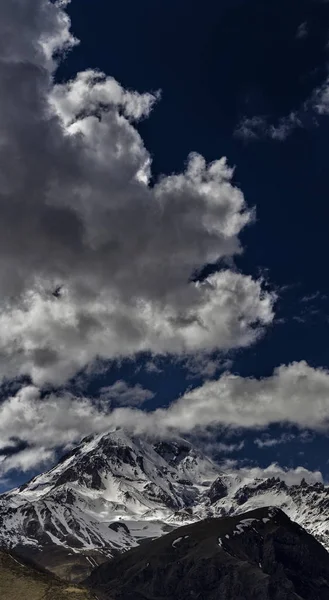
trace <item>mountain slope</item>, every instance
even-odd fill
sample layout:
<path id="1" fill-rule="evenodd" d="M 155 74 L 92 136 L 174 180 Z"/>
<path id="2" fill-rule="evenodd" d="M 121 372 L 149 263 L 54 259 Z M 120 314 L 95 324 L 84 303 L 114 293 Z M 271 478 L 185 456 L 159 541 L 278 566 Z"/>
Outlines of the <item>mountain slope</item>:
<path id="1" fill-rule="evenodd" d="M 155 440 L 130 435 L 119 429 L 100 435 L 86 438 L 51 470 L 35 478 L 23 486 L 0 496 L 0 545 L 6 548 L 16 547 L 21 554 L 29 556 L 58 575 L 79 582 L 94 567 L 120 552 L 128 550 L 149 538 L 156 538 L 185 523 L 191 523 L 204 518 L 238 514 L 260 507 L 271 505 L 280 507 L 294 520 L 303 526 L 329 549 L 329 488 L 321 484 L 309 485 L 303 481 L 301 485 L 289 486 L 278 479 L 242 479 L 240 472 L 223 473 L 219 467 L 183 439 Z"/>
<path id="2" fill-rule="evenodd" d="M 235 517 L 207 520 L 183 527 L 157 540 L 149 542 L 124 554 L 97 568 L 88 579 L 88 583 L 96 592 L 99 599 L 150 600 L 157 598 L 164 600 L 189 600 L 193 598 L 216 600 L 326 600 L 329 596 L 329 554 L 315 539 L 277 508 L 263 508 Z"/>
<path id="3" fill-rule="evenodd" d="M 87 590 L 80 586 L 66 584 L 60 581 L 48 572 L 36 569 L 32 564 L 28 564 L 23 561 L 21 557 L 14 556 L 4 551 L 0 551 L 0 594 L 1 600 L 20 600 L 22 597 L 25 600 L 91 600 L 96 597 Z"/>
<path id="4" fill-rule="evenodd" d="M 41 564 L 50 568 L 57 574 L 78 580 L 86 568 L 92 568 L 107 557 L 130 548 L 146 538 L 159 536 L 181 523 L 190 516 L 183 511 L 197 503 L 201 490 L 207 489 L 220 471 L 209 459 L 202 456 L 183 440 L 150 442 L 137 437 L 132 437 L 120 430 L 86 439 L 50 471 L 35 478 L 27 484 L 0 497 L 0 541 L 6 547 L 18 547 L 21 553 L 25 551 Z M 65 564 L 73 562 L 75 566 L 65 571 Z"/>

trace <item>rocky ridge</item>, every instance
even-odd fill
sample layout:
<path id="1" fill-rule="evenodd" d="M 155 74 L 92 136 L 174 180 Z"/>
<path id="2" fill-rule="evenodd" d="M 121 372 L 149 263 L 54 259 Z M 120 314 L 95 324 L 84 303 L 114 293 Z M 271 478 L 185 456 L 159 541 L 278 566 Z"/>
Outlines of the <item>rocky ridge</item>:
<path id="1" fill-rule="evenodd" d="M 210 519 L 180 528 L 156 540 L 147 543 L 105 563 L 93 571 L 87 582 L 96 593 L 99 600 L 147 600 L 160 597 L 164 600 L 189 600 L 193 598 L 213 600 L 326 600 L 329 596 L 329 555 L 322 545 L 297 524 L 292 522 L 280 509 L 271 507 L 254 510 L 239 516 L 217 519 Z"/>

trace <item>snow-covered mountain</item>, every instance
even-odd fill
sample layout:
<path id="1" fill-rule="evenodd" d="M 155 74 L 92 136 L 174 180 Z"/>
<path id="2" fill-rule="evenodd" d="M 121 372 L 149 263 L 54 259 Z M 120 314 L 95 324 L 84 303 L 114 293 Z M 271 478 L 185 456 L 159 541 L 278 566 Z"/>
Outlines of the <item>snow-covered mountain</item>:
<path id="1" fill-rule="evenodd" d="M 263 506 L 278 506 L 329 548 L 329 489 L 320 483 L 310 485 L 303 481 L 301 485 L 289 486 L 278 479 L 245 479 L 237 472 L 223 473 L 218 466 L 183 439 L 155 440 L 130 435 L 122 430 L 115 430 L 108 433 L 86 438 L 51 470 L 35 478 L 23 486 L 0 496 L 0 544 L 8 548 L 14 547 L 60 575 L 76 579 L 86 575 L 86 569 L 136 545 L 148 538 L 158 537 L 176 527 L 208 517 L 239 514 Z"/>

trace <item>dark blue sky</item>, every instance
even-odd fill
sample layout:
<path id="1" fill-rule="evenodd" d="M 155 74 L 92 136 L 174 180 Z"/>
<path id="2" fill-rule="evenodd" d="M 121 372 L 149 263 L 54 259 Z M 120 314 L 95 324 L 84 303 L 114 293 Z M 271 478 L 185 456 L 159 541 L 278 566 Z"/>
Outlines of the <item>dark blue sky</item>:
<path id="1" fill-rule="evenodd" d="M 283 143 L 264 138 L 250 143 L 233 135 L 242 117 L 265 114 L 274 125 L 281 117 L 299 109 L 326 77 L 328 56 L 329 4 L 309 0 L 265 2 L 253 0 L 190 2 L 153 2 L 146 0 L 110 5 L 104 0 L 72 2 L 69 10 L 75 34 L 82 42 L 67 59 L 58 76 L 65 78 L 86 67 L 98 68 L 112 75 L 126 87 L 142 91 L 162 89 L 162 98 L 149 118 L 138 127 L 154 159 L 153 174 L 180 171 L 189 152 L 195 149 L 210 161 L 226 154 L 230 164 L 236 166 L 235 180 L 244 192 L 248 204 L 257 206 L 257 223 L 241 234 L 245 253 L 236 261 L 243 272 L 257 275 L 263 271 L 272 286 L 279 291 L 277 317 L 285 322 L 275 324 L 262 343 L 238 356 L 235 367 L 242 374 L 267 375 L 279 364 L 304 359 L 313 364 L 329 365 L 328 336 L 329 331 L 328 310 L 329 282 L 326 276 L 328 251 L 329 189 L 327 166 L 329 120 L 323 118 L 316 124 L 311 114 L 306 119 L 305 128 L 295 130 Z M 297 37 L 298 27 L 307 22 L 307 35 L 302 40 Z M 319 291 L 321 296 L 306 304 L 302 299 Z"/>
<path id="2" fill-rule="evenodd" d="M 305 127 L 296 130 L 283 142 L 266 139 L 248 142 L 233 135 L 242 117 L 265 114 L 275 126 L 280 118 L 299 110 L 315 89 L 326 80 L 328 57 L 329 4 L 307 0 L 251 0 L 159 1 L 143 0 L 139 2 L 109 3 L 103 0 L 73 2 L 69 10 L 75 34 L 83 42 L 69 57 L 59 76 L 68 77 L 77 70 L 96 67 L 112 75 L 126 87 L 142 91 L 162 89 L 162 98 L 149 119 L 139 125 L 139 129 L 154 158 L 153 167 L 154 174 L 180 171 L 189 152 L 194 149 L 211 161 L 225 154 L 231 164 L 236 166 L 235 179 L 243 191 L 248 203 L 257 207 L 257 222 L 241 235 L 245 253 L 236 262 L 243 272 L 258 275 L 261 271 L 279 295 L 276 319 L 262 341 L 249 349 L 234 353 L 232 370 L 244 376 L 269 376 L 277 365 L 305 359 L 313 366 L 329 366 L 329 280 L 327 274 L 329 247 L 329 180 L 328 176 L 329 120 L 323 118 L 316 124 L 312 115 L 304 116 Z M 320 467 L 329 474 L 327 462 L 328 441 L 326 436 L 316 436 L 314 442 L 306 444 L 295 441 L 261 451 L 251 442 L 236 456 L 251 458 L 265 464 L 276 459 L 286 465 L 303 464 L 311 469 Z M 165 403 L 199 381 L 186 379 L 187 373 L 181 366 L 167 362 L 163 374 L 150 376 L 140 371 L 135 375 L 133 364 L 120 370 L 118 374 L 157 390 L 156 404 Z M 297 34 L 300 26 L 306 22 L 307 35 L 300 39 Z M 112 368 L 107 381 L 115 381 L 117 374 Z M 307 301 L 302 300 L 317 293 L 318 297 Z M 241 437 L 252 440 L 258 433 Z"/>
<path id="3" fill-rule="evenodd" d="M 210 161 L 225 155 L 230 165 L 236 165 L 235 181 L 244 192 L 247 203 L 257 208 L 257 221 L 241 235 L 244 254 L 235 261 L 240 270 L 255 277 L 263 273 L 269 287 L 278 293 L 275 321 L 261 341 L 248 349 L 234 352 L 228 357 L 233 361 L 231 370 L 243 376 L 268 377 L 278 365 L 303 360 L 314 366 L 329 367 L 329 282 L 327 265 L 329 252 L 329 180 L 328 176 L 329 120 L 303 108 L 315 89 L 323 84 L 328 73 L 329 3 L 312 0 L 185 0 L 143 0 L 110 3 L 106 0 L 73 0 L 69 8 L 73 32 L 81 41 L 60 68 L 57 78 L 66 79 L 85 68 L 97 68 L 115 77 L 124 87 L 142 92 L 162 89 L 162 97 L 149 118 L 137 126 L 154 159 L 153 175 L 181 171 L 189 151 L 197 151 Z M 201 383 L 201 377 L 191 377 L 183 363 L 163 359 L 160 363 L 162 373 L 147 373 L 144 366 L 149 357 L 141 357 L 136 361 L 110 366 L 106 374 L 86 383 L 83 392 L 97 395 L 99 388 L 120 378 L 153 389 L 157 393 L 149 407 L 166 404 L 181 394 L 186 388 Z M 306 443 L 298 438 L 293 441 L 259 450 L 254 441 L 261 432 L 245 432 L 234 437 L 234 442 L 243 438 L 245 447 L 230 457 L 257 461 L 264 466 L 274 460 L 288 466 L 303 465 L 312 469 L 321 468 L 325 476 L 329 477 L 327 436 L 314 434 Z M 276 126 L 281 118 L 301 110 L 303 127 L 297 127 L 283 142 L 264 136 L 256 140 L 242 139 L 234 134 L 243 117 L 265 116 L 269 124 Z M 276 437 L 289 430 L 276 427 L 267 432 Z"/>

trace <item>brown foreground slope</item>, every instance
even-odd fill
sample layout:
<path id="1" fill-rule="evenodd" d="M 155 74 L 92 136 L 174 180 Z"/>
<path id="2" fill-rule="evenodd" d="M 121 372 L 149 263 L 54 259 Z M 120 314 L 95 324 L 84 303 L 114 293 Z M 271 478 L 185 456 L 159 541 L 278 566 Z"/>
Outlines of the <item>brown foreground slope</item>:
<path id="1" fill-rule="evenodd" d="M 0 551 L 0 600 L 94 600 L 95 596 L 82 587 L 66 583 L 61 581 L 48 572 L 37 569 L 33 565 L 23 561 L 18 557 L 4 551 Z"/>

